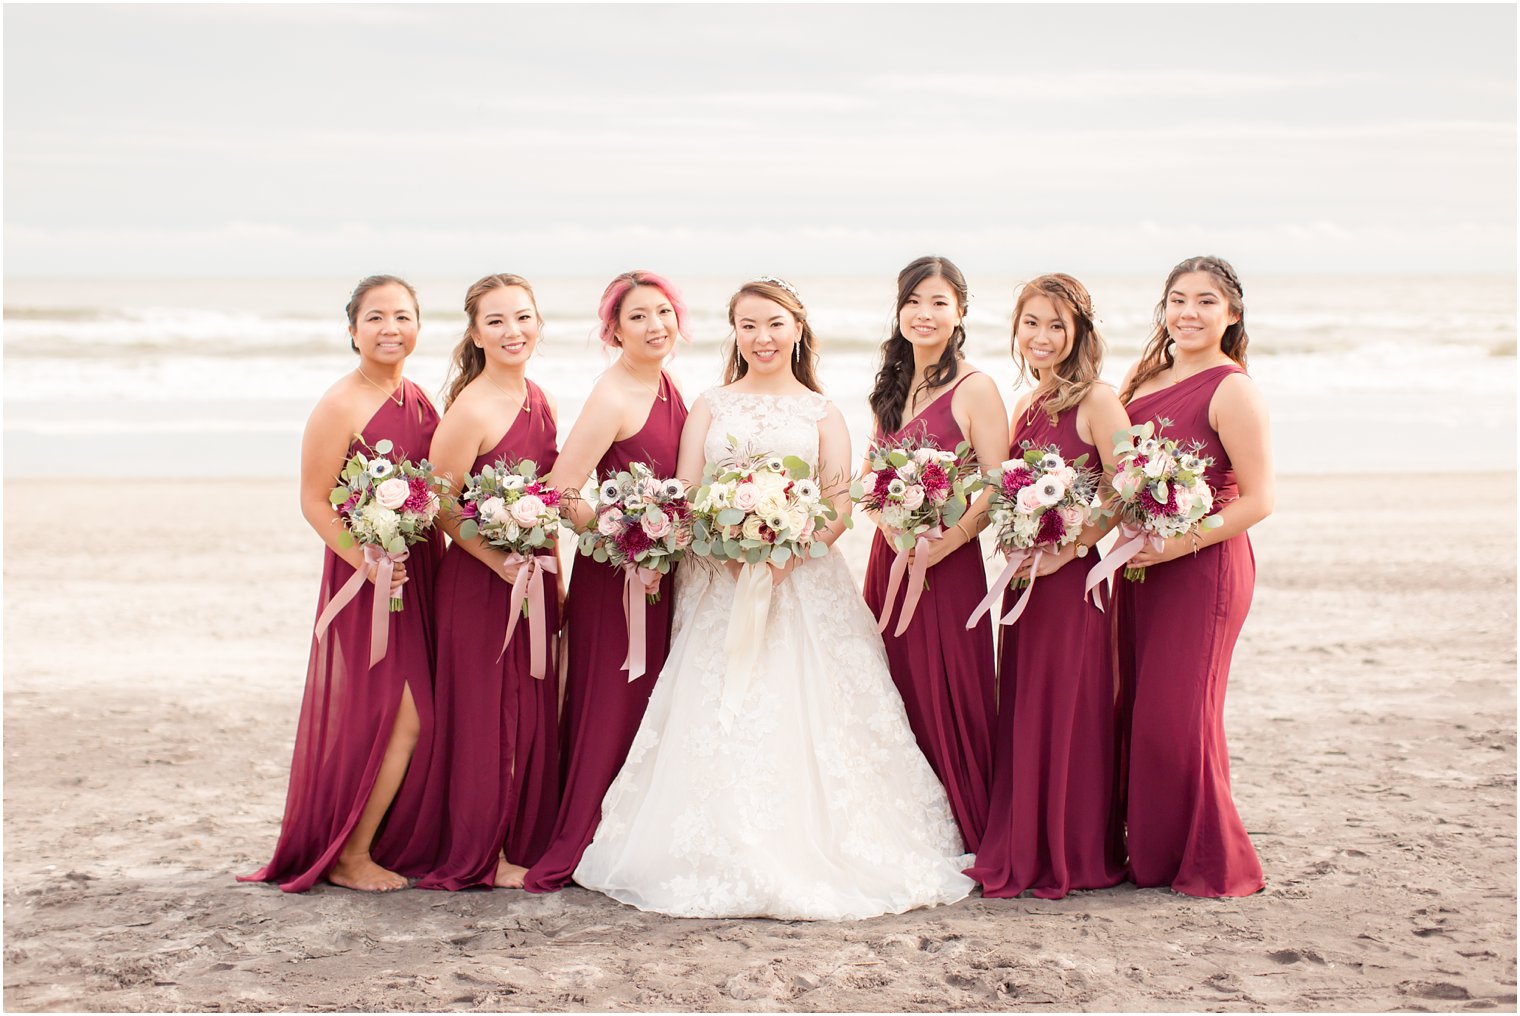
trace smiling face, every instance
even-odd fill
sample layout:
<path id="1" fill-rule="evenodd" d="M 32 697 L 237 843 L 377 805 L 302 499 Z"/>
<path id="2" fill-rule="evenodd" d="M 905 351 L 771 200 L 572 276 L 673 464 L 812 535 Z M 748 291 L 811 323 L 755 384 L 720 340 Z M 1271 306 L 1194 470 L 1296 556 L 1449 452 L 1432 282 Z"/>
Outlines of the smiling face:
<path id="1" fill-rule="evenodd" d="M 763 375 L 789 371 L 794 347 L 801 337 L 801 324 L 787 309 L 777 302 L 755 294 L 744 294 L 734 304 L 733 321 L 739 353 L 750 371 Z"/>
<path id="2" fill-rule="evenodd" d="M 475 314 L 472 331 L 473 344 L 482 349 L 487 361 L 510 367 L 521 367 L 533 353 L 538 342 L 542 323 L 531 295 L 522 286 L 501 286 L 486 292 L 481 298 Z"/>
<path id="3" fill-rule="evenodd" d="M 672 302 L 658 286 L 635 286 L 627 292 L 621 304 L 614 340 L 621 348 L 624 356 L 633 361 L 661 361 L 672 350 L 678 330 L 676 312 Z"/>
<path id="4" fill-rule="evenodd" d="M 1195 355 L 1218 350 L 1226 329 L 1240 320 L 1240 314 L 1232 309 L 1217 279 L 1209 271 L 1184 273 L 1175 279 L 1166 296 L 1165 320 L 1168 334 L 1176 345 L 1176 353 Z"/>
<path id="5" fill-rule="evenodd" d="M 955 290 L 946 279 L 940 276 L 930 276 L 922 281 L 908 294 L 899 310 L 899 327 L 903 336 L 915 347 L 927 350 L 941 349 L 950 341 L 955 329 L 961 323 L 962 310 Z"/>
<path id="6" fill-rule="evenodd" d="M 1035 372 L 1052 371 L 1070 355 L 1074 340 L 1074 327 L 1070 311 L 1046 295 L 1035 293 L 1023 301 L 1014 324 L 1014 340 L 1021 355 L 1030 369 Z"/>
<path id="7" fill-rule="evenodd" d="M 384 284 L 365 292 L 355 316 L 355 324 L 349 327 L 350 336 L 362 359 L 381 365 L 392 366 L 401 362 L 415 349 L 420 325 L 417 308 L 410 293 L 402 285 Z"/>

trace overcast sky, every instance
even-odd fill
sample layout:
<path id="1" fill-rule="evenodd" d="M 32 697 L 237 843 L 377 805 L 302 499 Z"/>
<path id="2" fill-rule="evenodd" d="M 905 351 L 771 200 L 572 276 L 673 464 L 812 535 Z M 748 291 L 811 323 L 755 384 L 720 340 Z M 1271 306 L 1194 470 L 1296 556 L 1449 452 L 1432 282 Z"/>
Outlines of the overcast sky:
<path id="1" fill-rule="evenodd" d="M 431 277 L 498 270 L 600 276 L 640 263 L 673 272 L 889 273 L 920 252 L 941 252 L 982 274 L 1041 271 L 1153 273 L 1192 253 L 1222 253 L 1246 272 L 1514 272 L 1516 241 L 1516 8 L 1512 6 L 1183 6 L 163 6 L 5 6 L 4 13 L 5 275 L 348 276 L 379 269 Z"/>

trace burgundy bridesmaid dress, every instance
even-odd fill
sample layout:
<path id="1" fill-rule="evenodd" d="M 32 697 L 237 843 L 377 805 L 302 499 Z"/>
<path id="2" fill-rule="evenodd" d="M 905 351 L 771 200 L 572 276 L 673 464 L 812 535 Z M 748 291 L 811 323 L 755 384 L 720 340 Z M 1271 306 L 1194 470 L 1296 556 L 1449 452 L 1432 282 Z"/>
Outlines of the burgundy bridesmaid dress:
<path id="1" fill-rule="evenodd" d="M 389 614 L 386 656 L 370 667 L 371 613 L 376 586 L 368 581 L 335 618 L 322 639 L 313 643 L 293 755 L 284 817 L 274 856 L 265 867 L 238 880 L 276 882 L 284 892 L 306 891 L 332 867 L 368 800 L 392 733 L 404 686 L 410 687 L 421 725 L 419 752 L 430 746 L 432 725 L 433 586 L 443 548 L 443 534 L 436 529 L 429 540 L 411 547 L 403 592 L 404 610 Z M 350 447 L 348 453 L 388 438 L 394 445 L 393 455 L 417 461 L 426 458 L 439 417 L 423 390 L 403 379 L 401 405 L 387 397 Z M 325 552 L 317 616 L 354 573 L 354 569 L 329 548 Z"/>
<path id="2" fill-rule="evenodd" d="M 502 642 L 508 620 L 512 585 L 456 543 L 450 546 L 438 571 L 436 590 L 438 641 L 435 692 L 437 724 L 430 753 L 417 752 L 374 850 L 378 862 L 417 880 L 418 888 L 453 890 L 493 885 L 499 855 L 524 866 L 533 863 L 545 848 L 558 803 L 558 688 L 553 636 L 559 626 L 555 576 L 546 574 L 541 599 L 528 605 L 543 618 L 549 651 L 546 677 L 536 680 L 530 673 L 529 619 L 523 617 L 503 655 Z M 544 478 L 556 461 L 556 425 L 540 388 L 528 380 L 526 404 L 494 447 L 474 461 L 472 473 L 499 460 L 532 459 Z"/>
<path id="3" fill-rule="evenodd" d="M 1116 590 L 1118 651 L 1127 741 L 1127 830 L 1131 877 L 1138 887 L 1167 886 L 1183 894 L 1208 897 L 1249 895 L 1264 887 L 1261 866 L 1231 797 L 1228 754 L 1223 726 L 1224 699 L 1232 651 L 1250 606 L 1256 566 L 1247 534 L 1242 534 L 1166 563 L 1147 567 L 1144 582 L 1120 581 Z M 1209 403 L 1221 381 L 1241 368 L 1229 364 L 1211 368 L 1162 390 L 1131 400 L 1128 409 L 1132 422 L 1171 420 L 1163 435 L 1184 442 L 1197 439 L 1214 462 L 1207 475 L 1219 505 L 1238 496 L 1233 467 L 1208 419 Z"/>
<path id="4" fill-rule="evenodd" d="M 674 571 L 662 579 L 660 599 L 646 607 L 646 674 L 630 684 L 624 666 L 628 645 L 623 606 L 624 575 L 621 569 L 577 556 L 566 602 L 568 655 L 563 710 L 562 799 L 549 846 L 524 879 L 529 892 L 553 892 L 568 884 L 599 824 L 603 797 L 622 765 L 644 713 L 649 694 L 665 662 L 671 635 Z M 645 462 L 659 477 L 673 477 L 687 408 L 669 378 L 662 373 L 659 391 L 643 427 L 634 436 L 612 443 L 595 469 L 598 481 L 627 467 L 631 462 Z"/>
<path id="5" fill-rule="evenodd" d="M 973 540 L 932 566 L 910 625 L 900 637 L 893 634 L 906 592 L 906 574 L 883 636 L 889 667 L 919 746 L 945 789 L 968 852 L 977 853 L 986 825 L 992 766 L 992 727 L 994 715 L 994 667 L 991 622 L 986 615 L 968 632 L 964 624 L 988 590 L 979 541 Z M 954 390 L 971 374 L 966 374 L 890 436 L 893 441 L 912 436 L 949 451 L 966 438 L 950 411 Z M 880 616 L 896 551 L 879 530 L 875 534 L 864 583 L 864 597 L 872 612 Z"/>
<path id="6" fill-rule="evenodd" d="M 1082 595 L 1091 558 L 1071 560 L 1058 571 L 1037 579 L 1022 617 L 1001 632 L 997 736 L 988 826 L 974 865 L 965 873 L 982 884 L 984 897 L 1016 897 L 1029 888 L 1037 898 L 1059 899 L 1071 890 L 1110 887 L 1125 877 L 1122 814 L 1118 811 L 1115 685 L 1108 616 Z M 1097 449 L 1078 437 L 1075 406 L 1061 413 L 1053 426 L 1047 413 L 1035 405 L 1017 420 L 1009 457 L 1022 456 L 1024 440 L 1041 449 L 1055 444 L 1068 464 L 1085 453 L 1088 467 L 1102 469 Z M 1009 588 L 1002 611 L 1009 611 L 1023 591 Z"/>

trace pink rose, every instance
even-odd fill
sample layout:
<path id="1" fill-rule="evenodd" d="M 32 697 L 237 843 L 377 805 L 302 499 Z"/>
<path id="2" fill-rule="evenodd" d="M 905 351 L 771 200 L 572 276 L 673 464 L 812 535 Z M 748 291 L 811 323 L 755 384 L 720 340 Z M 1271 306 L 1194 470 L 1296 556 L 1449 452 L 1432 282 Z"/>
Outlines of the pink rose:
<path id="1" fill-rule="evenodd" d="M 758 504 L 759 494 L 758 488 L 753 483 L 745 482 L 737 486 L 734 496 L 733 507 L 745 512 L 752 512 Z"/>
<path id="2" fill-rule="evenodd" d="M 598 517 L 597 528 L 599 533 L 604 536 L 614 536 L 621 530 L 622 526 L 619 513 L 610 509 L 602 511 Z"/>
<path id="3" fill-rule="evenodd" d="M 666 536 L 671 530 L 671 522 L 668 515 L 657 508 L 651 508 L 642 515 L 640 523 L 644 531 L 651 539 L 658 540 Z"/>
<path id="4" fill-rule="evenodd" d="M 797 538 L 799 543 L 807 543 L 811 542 L 814 536 L 815 528 L 815 518 L 810 516 L 803 527 Z"/>
<path id="5" fill-rule="evenodd" d="M 1083 524 L 1083 513 L 1081 509 L 1074 507 L 1068 507 L 1059 510 L 1063 522 L 1068 533 L 1075 531 L 1081 528 Z"/>
<path id="6" fill-rule="evenodd" d="M 675 540 L 675 544 L 677 548 L 685 549 L 691 545 L 693 541 L 693 536 L 691 530 L 686 527 L 681 527 L 676 529 Z"/>
<path id="7" fill-rule="evenodd" d="M 375 496 L 382 506 L 394 510 L 401 508 L 410 495 L 410 488 L 406 480 L 399 477 L 393 477 L 379 483 L 375 488 Z"/>
<path id="8" fill-rule="evenodd" d="M 921 507 L 925 498 L 924 490 L 922 486 L 915 484 L 907 486 L 903 494 L 903 506 L 909 511 L 914 511 Z"/>
<path id="9" fill-rule="evenodd" d="M 1074 483 L 1077 475 L 1075 469 L 1068 464 L 1057 471 L 1057 476 L 1061 481 L 1063 486 L 1069 489 Z"/>
<path id="10" fill-rule="evenodd" d="M 1020 488 L 1016 498 L 1018 508 L 1027 514 L 1034 514 L 1042 508 L 1042 504 L 1035 486 L 1031 485 Z"/>
<path id="11" fill-rule="evenodd" d="M 537 496 L 532 494 L 526 494 L 511 505 L 510 510 L 513 520 L 525 528 L 533 527 L 545 510 L 544 502 Z"/>
<path id="12" fill-rule="evenodd" d="M 422 516 L 430 523 L 434 520 L 441 506 L 441 502 L 439 497 L 436 492 L 429 492 L 427 502 Z"/>
<path id="13" fill-rule="evenodd" d="M 1179 485 L 1173 487 L 1172 501 L 1179 514 L 1185 515 L 1191 512 L 1197 501 L 1196 494 L 1190 489 Z"/>

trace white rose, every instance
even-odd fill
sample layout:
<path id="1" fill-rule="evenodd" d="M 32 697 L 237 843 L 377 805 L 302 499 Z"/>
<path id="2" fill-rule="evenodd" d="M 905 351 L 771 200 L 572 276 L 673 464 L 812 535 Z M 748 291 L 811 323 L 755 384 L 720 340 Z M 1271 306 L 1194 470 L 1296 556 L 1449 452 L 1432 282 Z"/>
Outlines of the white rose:
<path id="1" fill-rule="evenodd" d="M 478 513 L 480 517 L 494 523 L 502 523 L 510 521 L 510 515 L 502 498 L 498 496 L 493 496 L 478 504 Z"/>
<path id="2" fill-rule="evenodd" d="M 761 518 L 756 515 L 750 515 L 744 521 L 741 532 L 744 539 L 758 540 L 761 539 L 761 527 L 763 523 Z"/>

